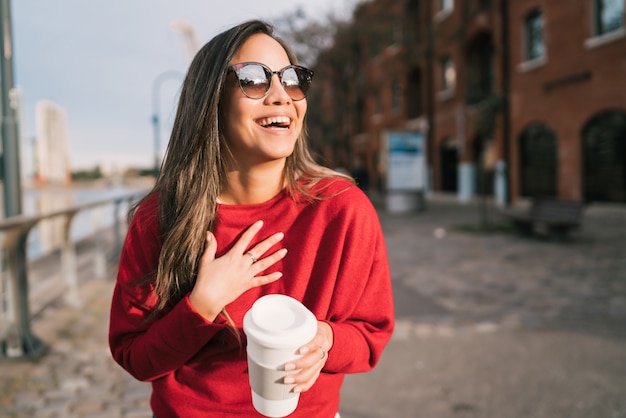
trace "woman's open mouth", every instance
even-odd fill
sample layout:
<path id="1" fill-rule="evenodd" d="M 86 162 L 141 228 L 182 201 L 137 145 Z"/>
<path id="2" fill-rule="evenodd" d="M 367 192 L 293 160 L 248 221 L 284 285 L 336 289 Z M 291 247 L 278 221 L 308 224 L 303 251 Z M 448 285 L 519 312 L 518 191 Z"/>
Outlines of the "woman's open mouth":
<path id="1" fill-rule="evenodd" d="M 291 118 L 284 116 L 277 116 L 273 117 L 264 118 L 256 120 L 256 123 L 265 128 L 272 129 L 288 129 L 291 125 Z"/>

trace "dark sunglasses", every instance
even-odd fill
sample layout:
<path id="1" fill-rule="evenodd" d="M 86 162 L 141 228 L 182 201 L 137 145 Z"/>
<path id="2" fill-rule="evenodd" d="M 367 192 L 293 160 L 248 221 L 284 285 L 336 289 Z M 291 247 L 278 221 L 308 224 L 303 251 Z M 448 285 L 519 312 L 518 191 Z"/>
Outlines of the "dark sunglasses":
<path id="1" fill-rule="evenodd" d="M 313 77 L 313 71 L 307 68 L 296 65 L 290 65 L 285 67 L 278 71 L 273 71 L 264 64 L 256 62 L 243 62 L 229 67 L 228 72 L 234 72 L 238 79 L 240 88 L 246 97 L 253 99 L 262 99 L 268 94 L 271 88 L 273 74 L 277 74 L 284 89 L 292 100 L 297 101 L 304 99 Z"/>

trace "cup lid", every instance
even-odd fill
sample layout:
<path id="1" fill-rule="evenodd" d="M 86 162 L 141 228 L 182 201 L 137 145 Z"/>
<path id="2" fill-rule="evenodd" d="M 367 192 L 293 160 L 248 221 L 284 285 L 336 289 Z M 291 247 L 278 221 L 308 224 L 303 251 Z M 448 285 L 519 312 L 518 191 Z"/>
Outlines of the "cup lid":
<path id="1" fill-rule="evenodd" d="M 317 330 L 317 321 L 314 315 L 299 301 L 289 296 L 278 294 L 270 294 L 259 298 L 245 315 L 243 325 L 247 337 L 259 344 L 267 347 L 278 348 L 298 346 L 309 341 L 314 337 Z"/>

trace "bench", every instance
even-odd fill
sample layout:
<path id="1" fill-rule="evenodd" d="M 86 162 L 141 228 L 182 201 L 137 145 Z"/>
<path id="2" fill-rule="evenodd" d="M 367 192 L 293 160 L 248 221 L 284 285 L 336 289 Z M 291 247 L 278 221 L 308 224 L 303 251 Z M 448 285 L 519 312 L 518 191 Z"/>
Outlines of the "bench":
<path id="1" fill-rule="evenodd" d="M 527 234 L 534 232 L 536 228 L 544 228 L 549 233 L 561 237 L 566 237 L 570 230 L 580 226 L 584 208 L 583 201 L 561 199 L 553 197 L 538 197 L 533 199 L 530 206 L 527 210 L 513 209 L 506 209 L 501 211 L 503 215 L 511 220 L 516 228 L 520 231 Z"/>

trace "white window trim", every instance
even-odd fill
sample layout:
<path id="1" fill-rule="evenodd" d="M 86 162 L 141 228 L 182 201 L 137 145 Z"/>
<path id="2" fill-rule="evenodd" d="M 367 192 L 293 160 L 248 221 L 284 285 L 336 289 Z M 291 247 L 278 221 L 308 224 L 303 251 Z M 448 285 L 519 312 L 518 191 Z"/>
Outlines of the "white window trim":
<path id="1" fill-rule="evenodd" d="M 531 71 L 542 67 L 546 65 L 548 61 L 547 57 L 545 55 L 534 59 L 529 60 L 519 63 L 517 67 L 518 71 L 523 73 Z"/>
<path id="2" fill-rule="evenodd" d="M 439 23 L 451 16 L 453 11 L 453 7 L 448 9 L 444 9 L 440 11 L 437 12 L 434 17 L 435 22 Z"/>
<path id="3" fill-rule="evenodd" d="M 584 45 L 586 49 L 593 49 L 613 42 L 626 37 L 626 28 L 622 27 L 617 30 L 597 36 L 594 36 L 585 40 Z"/>
<path id="4" fill-rule="evenodd" d="M 449 7 L 437 11 L 434 17 L 435 21 L 438 23 L 444 20 L 449 17 L 452 13 L 454 9 L 454 5 L 455 1 L 453 0 L 452 0 Z"/>

